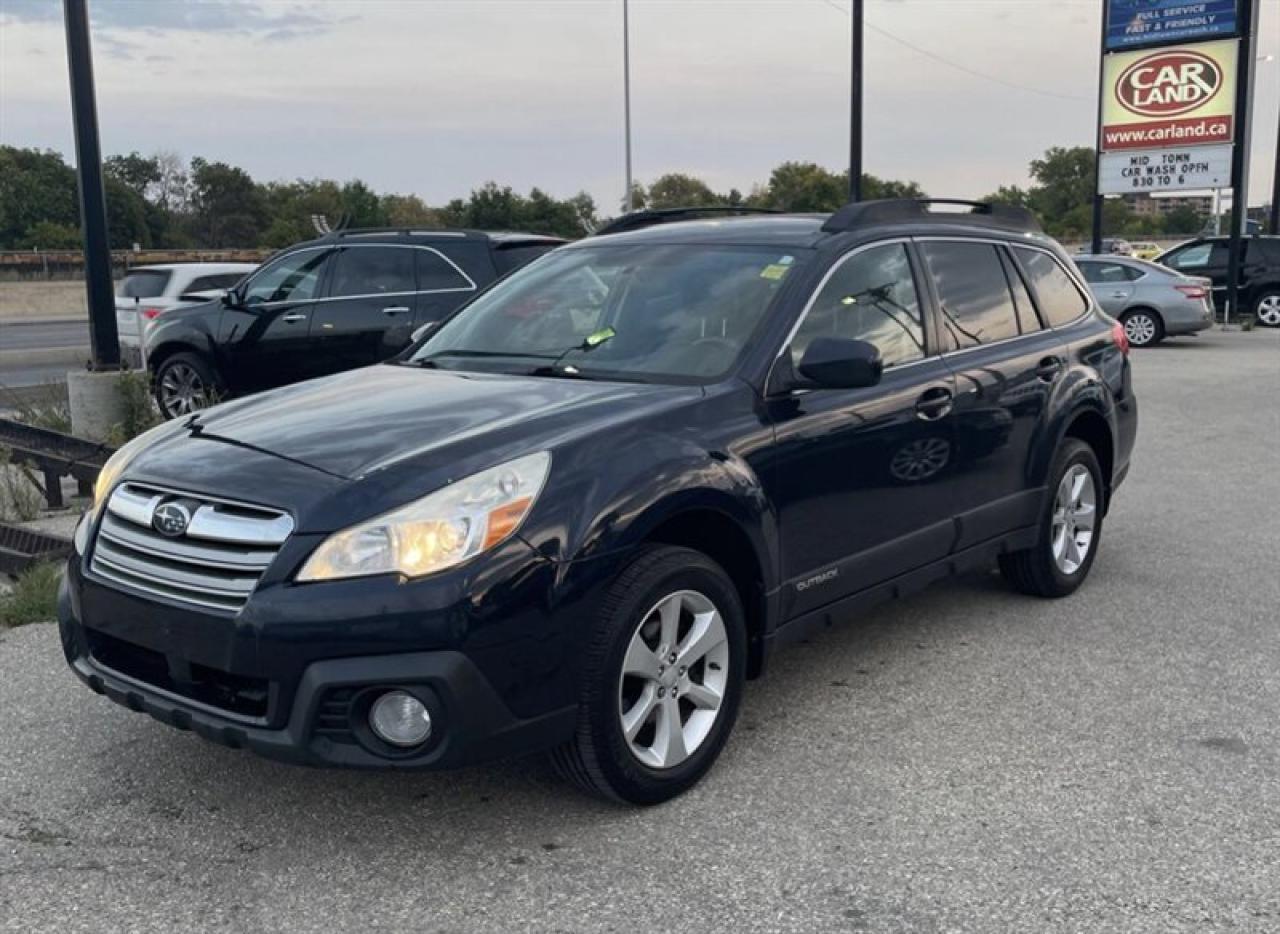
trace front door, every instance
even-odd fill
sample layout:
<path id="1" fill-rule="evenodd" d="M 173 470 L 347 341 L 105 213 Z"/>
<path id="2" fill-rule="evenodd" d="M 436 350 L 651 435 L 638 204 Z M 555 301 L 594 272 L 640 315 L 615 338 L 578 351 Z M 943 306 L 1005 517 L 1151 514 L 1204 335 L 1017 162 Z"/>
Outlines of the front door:
<path id="1" fill-rule="evenodd" d="M 928 348 L 921 296 L 906 243 L 899 241 L 858 248 L 839 261 L 819 288 L 784 354 L 797 365 L 809 342 L 820 336 L 867 340 L 880 348 L 886 368 L 880 384 L 866 388 L 800 391 L 768 401 L 767 410 L 775 426 L 775 447 L 764 477 L 779 517 L 784 619 L 803 613 L 945 556 L 953 539 L 950 496 L 955 441 L 950 413 L 955 381 L 945 363 Z"/>
<path id="2" fill-rule="evenodd" d="M 239 290 L 239 307 L 226 309 L 219 323 L 219 344 L 226 358 L 223 374 L 234 391 L 254 391 L 292 383 L 316 375 L 309 335 L 316 298 L 333 253 L 329 248 L 306 248 L 282 256 L 255 273 Z"/>
<path id="3" fill-rule="evenodd" d="M 1041 493 L 1030 481 L 1030 453 L 1044 435 L 1049 398 L 1054 386 L 1065 372 L 1066 354 L 1059 336 L 1040 321 L 1021 271 L 1003 247 L 989 242 L 966 240 L 923 240 L 919 245 L 934 287 L 944 338 L 951 346 L 943 357 L 956 376 L 956 401 L 953 418 L 957 437 L 953 509 L 958 521 L 957 551 L 1037 522 Z M 1078 295 L 1077 317 L 1084 309 L 1084 298 Z"/>

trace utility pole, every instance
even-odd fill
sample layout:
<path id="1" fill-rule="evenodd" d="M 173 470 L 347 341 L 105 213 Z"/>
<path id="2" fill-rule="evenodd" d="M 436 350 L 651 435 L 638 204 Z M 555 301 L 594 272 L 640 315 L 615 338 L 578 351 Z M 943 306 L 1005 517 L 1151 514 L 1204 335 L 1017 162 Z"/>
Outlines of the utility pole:
<path id="1" fill-rule="evenodd" d="M 64 7 L 74 128 L 79 199 L 85 258 L 85 278 L 89 312 L 92 369 L 100 371 L 119 368 L 120 360 L 111 269 L 111 260 L 99 139 L 88 15 L 86 0 L 64 0 Z"/>
<path id="2" fill-rule="evenodd" d="M 850 203 L 862 200 L 862 186 L 863 162 L 862 158 L 863 92 L 864 0 L 853 0 L 851 20 L 851 67 L 849 176 L 848 195 Z"/>
<path id="3" fill-rule="evenodd" d="M 624 211 L 630 213 L 633 209 L 632 147 L 631 136 L 630 66 L 629 61 L 629 13 L 628 0 L 623 0 L 623 48 L 624 70 L 624 115 L 625 137 L 625 180 L 626 186 L 624 202 Z"/>
<path id="4" fill-rule="evenodd" d="M 1096 255 L 1102 252 L 1103 215 L 1104 197 L 1100 191 L 1102 146 L 1103 140 L 1102 126 L 1103 122 L 1105 64 L 1107 52 L 1108 22 L 1108 4 L 1104 1 L 1101 5 L 1101 35 L 1099 45 L 1098 84 L 1098 101 L 1096 121 L 1094 182 L 1092 208 L 1090 253 Z"/>
<path id="5" fill-rule="evenodd" d="M 1277 122 L 1277 138 L 1274 165 L 1274 172 L 1271 199 L 1269 230 L 1272 235 L 1280 235 L 1280 118 Z"/>

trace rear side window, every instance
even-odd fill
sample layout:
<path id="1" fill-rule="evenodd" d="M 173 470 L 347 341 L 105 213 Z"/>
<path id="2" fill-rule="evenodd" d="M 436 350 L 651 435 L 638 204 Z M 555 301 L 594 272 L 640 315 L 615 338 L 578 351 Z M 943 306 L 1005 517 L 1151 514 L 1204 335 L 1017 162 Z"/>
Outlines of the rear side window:
<path id="1" fill-rule="evenodd" d="M 198 292 L 232 288 L 244 277 L 244 273 L 224 273 L 194 278 L 186 288 L 184 292 Z"/>
<path id="2" fill-rule="evenodd" d="M 385 294 L 408 293 L 415 291 L 412 249 L 370 246 L 366 247 L 349 247 L 341 251 L 337 258 L 328 297 L 376 296 Z"/>
<path id="3" fill-rule="evenodd" d="M 474 284 L 455 266 L 435 250 L 423 249 L 408 251 L 415 255 L 417 282 L 417 289 L 421 291 L 447 291 L 470 290 L 474 288 Z"/>
<path id="4" fill-rule="evenodd" d="M 532 261 L 558 245 L 553 243 L 539 243 L 500 247 L 494 251 L 494 262 L 499 274 L 503 275 Z"/>
<path id="5" fill-rule="evenodd" d="M 1082 261 L 1077 264 L 1087 282 L 1094 283 L 1124 283 L 1138 279 L 1143 275 L 1140 271 L 1118 263 L 1110 262 L 1100 262 Z"/>
<path id="6" fill-rule="evenodd" d="M 1261 263 L 1280 267 L 1280 238 L 1268 237 L 1258 237 L 1244 241 L 1247 245 L 1245 254 L 1249 262 Z"/>
<path id="7" fill-rule="evenodd" d="M 959 348 L 971 347 L 1014 337 L 1020 333 L 1013 298 L 996 247 L 986 243 L 951 241 L 926 241 L 920 245 L 936 285 L 944 328 L 952 337 Z"/>
<path id="8" fill-rule="evenodd" d="M 1077 287 L 1072 278 L 1053 256 L 1043 251 L 1015 248 L 1018 257 L 1027 274 L 1041 311 L 1050 326 L 1061 326 L 1079 318 L 1088 309 L 1088 300 Z"/>
<path id="9" fill-rule="evenodd" d="M 172 274 L 170 270 L 149 270 L 144 269 L 131 271 L 125 276 L 120 285 L 118 295 L 124 298 L 156 298 L 162 296 Z"/>

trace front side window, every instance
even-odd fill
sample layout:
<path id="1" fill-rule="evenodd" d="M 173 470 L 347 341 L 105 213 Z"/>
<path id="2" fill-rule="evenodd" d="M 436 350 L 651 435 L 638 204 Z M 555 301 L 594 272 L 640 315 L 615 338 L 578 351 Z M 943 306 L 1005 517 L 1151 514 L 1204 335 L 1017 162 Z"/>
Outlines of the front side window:
<path id="1" fill-rule="evenodd" d="M 791 348 L 793 363 L 798 366 L 805 350 L 813 339 L 820 337 L 863 340 L 879 347 L 885 368 L 922 358 L 926 352 L 921 308 L 905 245 L 898 243 L 874 247 L 852 254 L 839 263 L 816 296 L 792 341 Z"/>
<path id="2" fill-rule="evenodd" d="M 1018 336 L 1019 330 L 1015 306 L 996 246 L 987 243 L 956 241 L 926 241 L 920 245 L 937 288 L 943 327 L 961 349 Z"/>
<path id="3" fill-rule="evenodd" d="M 415 291 L 415 283 L 412 251 L 404 248 L 371 246 L 367 247 L 349 247 L 341 250 L 334 260 L 335 265 L 328 293 L 331 298 L 407 293 Z"/>
<path id="4" fill-rule="evenodd" d="M 735 362 L 801 256 L 773 248 L 667 245 L 592 246 L 561 251 L 515 272 L 448 321 L 413 354 L 408 363 L 455 369 L 491 369 L 547 375 L 687 382 L 704 382 L 724 375 Z"/>
<path id="5" fill-rule="evenodd" d="M 333 255 L 331 250 L 302 250 L 279 258 L 262 269 L 248 282 L 242 297 L 246 305 L 266 303 L 305 301 L 315 297 L 320 281 L 322 271 Z"/>
<path id="6" fill-rule="evenodd" d="M 1164 264 L 1180 270 L 1194 270 L 1203 269 L 1214 266 L 1225 266 L 1227 261 L 1227 248 L 1225 244 L 1213 242 L 1205 242 L 1192 245 L 1168 257 Z"/>
<path id="7" fill-rule="evenodd" d="M 1014 248 L 1027 274 L 1042 311 L 1050 326 L 1061 326 L 1077 319 L 1088 309 L 1088 299 L 1082 294 L 1069 274 L 1050 254 L 1037 250 Z"/>

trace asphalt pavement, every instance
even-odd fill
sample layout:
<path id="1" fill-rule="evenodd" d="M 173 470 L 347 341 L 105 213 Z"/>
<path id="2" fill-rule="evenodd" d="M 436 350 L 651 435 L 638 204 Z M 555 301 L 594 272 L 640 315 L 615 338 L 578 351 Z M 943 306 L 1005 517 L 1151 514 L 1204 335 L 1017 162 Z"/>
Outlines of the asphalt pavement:
<path id="1" fill-rule="evenodd" d="M 0 351 L 47 349 L 69 347 L 86 347 L 89 343 L 88 320 L 59 320 L 50 322 L 42 321 L 0 321 Z"/>
<path id="2" fill-rule="evenodd" d="M 992 574 L 979 574 L 890 605 L 781 654 L 765 680 L 750 684 L 738 729 L 707 781 L 677 801 L 647 811 L 612 806 L 577 795 L 537 760 L 439 775 L 356 774 L 290 768 L 206 743 L 93 696 L 64 668 L 54 627 L 40 624 L 0 635 L 0 931 L 201 931 L 1090 932 L 1274 932 L 1280 929 L 1280 591 L 1280 332 L 1212 332 L 1133 354 L 1142 421 L 1133 470 L 1105 524 L 1100 553 L 1085 588 L 1064 601 L 1015 596 Z"/>

